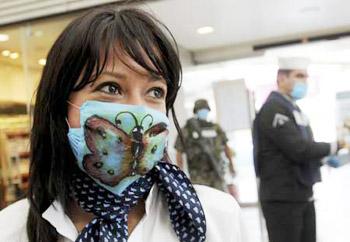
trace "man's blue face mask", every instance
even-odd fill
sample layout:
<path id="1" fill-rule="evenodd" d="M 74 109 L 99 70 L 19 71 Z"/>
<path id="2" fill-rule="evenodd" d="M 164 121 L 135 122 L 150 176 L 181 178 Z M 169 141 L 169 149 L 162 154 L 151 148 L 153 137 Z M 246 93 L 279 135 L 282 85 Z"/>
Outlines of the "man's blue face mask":
<path id="1" fill-rule="evenodd" d="M 294 100 L 298 100 L 304 98 L 306 96 L 307 92 L 307 84 L 303 82 L 299 81 L 295 81 L 295 83 L 292 91 L 290 95 Z"/>
<path id="2" fill-rule="evenodd" d="M 199 109 L 196 113 L 197 117 L 199 118 L 197 119 L 203 120 L 207 120 L 210 110 L 205 108 L 201 109 Z"/>
<path id="3" fill-rule="evenodd" d="M 167 117 L 164 113 L 142 106 L 111 103 L 96 101 L 86 101 L 81 107 L 73 106 L 80 109 L 80 128 L 69 128 L 68 137 L 73 152 L 77 160 L 79 168 L 87 174 L 96 182 L 110 191 L 119 195 L 132 183 L 152 169 L 157 163 L 163 159 L 167 144 L 169 121 Z"/>

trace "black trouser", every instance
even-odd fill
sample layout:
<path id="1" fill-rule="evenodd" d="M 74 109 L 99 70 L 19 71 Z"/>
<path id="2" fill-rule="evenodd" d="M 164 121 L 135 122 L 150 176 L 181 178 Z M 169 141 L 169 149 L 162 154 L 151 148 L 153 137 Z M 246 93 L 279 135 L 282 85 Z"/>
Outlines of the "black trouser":
<path id="1" fill-rule="evenodd" d="M 263 213 L 266 221 L 266 225 L 270 242 L 316 242 L 316 230 L 315 213 L 314 202 L 262 202 L 261 204 Z"/>

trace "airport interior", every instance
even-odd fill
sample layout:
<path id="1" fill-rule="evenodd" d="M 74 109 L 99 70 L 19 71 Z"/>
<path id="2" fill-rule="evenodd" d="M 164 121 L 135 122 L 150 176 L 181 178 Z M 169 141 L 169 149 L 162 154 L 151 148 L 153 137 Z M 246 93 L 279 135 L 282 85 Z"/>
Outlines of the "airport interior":
<path id="1" fill-rule="evenodd" d="M 152 14 L 168 27 L 177 43 L 182 67 L 182 84 L 175 103 L 175 110 L 179 124 L 182 128 L 193 115 L 194 102 L 199 99 L 206 99 L 210 107 L 208 120 L 218 123 L 226 133 L 229 147 L 233 150 L 236 174 L 234 181 L 238 194 L 236 198 L 241 210 L 243 242 L 269 242 L 268 234 L 258 195 L 259 180 L 256 176 L 254 166 L 252 128 L 255 117 L 271 92 L 277 89 L 278 58 L 300 57 L 309 59 L 306 97 L 296 103 L 307 116 L 314 135 L 314 141 L 334 143 L 338 140 L 350 141 L 350 2 L 345 0 L 160 0 L 149 1 L 93 0 L 4 0 L 0 3 L 0 210 L 25 196 L 29 185 L 30 133 L 33 122 L 32 110 L 35 104 L 36 92 L 49 50 L 59 35 L 73 19 L 92 9 L 104 6 L 115 8 L 131 6 L 142 9 Z M 337 168 L 326 165 L 321 166 L 322 181 L 313 186 L 316 214 L 317 242 L 348 242 L 350 237 L 350 166 L 346 162 Z M 168 143 L 169 160 L 176 161 L 176 151 L 174 144 L 178 133 L 172 123 Z M 343 156 L 350 160 L 350 152 L 344 148 Z M 187 164 L 184 171 L 189 174 Z"/>

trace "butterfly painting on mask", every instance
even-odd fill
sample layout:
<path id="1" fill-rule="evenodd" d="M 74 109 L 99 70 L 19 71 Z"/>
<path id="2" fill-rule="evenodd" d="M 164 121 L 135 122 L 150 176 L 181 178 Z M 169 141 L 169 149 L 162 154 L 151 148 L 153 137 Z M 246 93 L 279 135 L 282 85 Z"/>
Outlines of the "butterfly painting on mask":
<path id="1" fill-rule="evenodd" d="M 119 113 L 115 119 L 115 124 L 108 120 L 95 114 L 86 120 L 84 126 L 84 134 L 87 147 L 91 153 L 85 155 L 83 159 L 83 166 L 87 174 L 94 178 L 103 184 L 111 187 L 115 186 L 123 180 L 130 177 L 141 176 L 145 174 L 155 166 L 163 157 L 165 152 L 168 132 L 168 125 L 161 121 L 153 126 L 153 117 L 149 114 L 145 115 L 139 123 L 133 112 L 124 111 Z M 129 115 L 129 119 L 121 118 Z M 125 126 L 130 126 L 129 130 L 125 129 Z M 145 126 L 144 122 L 147 120 L 148 122 Z M 132 125 L 129 124 L 132 120 Z"/>

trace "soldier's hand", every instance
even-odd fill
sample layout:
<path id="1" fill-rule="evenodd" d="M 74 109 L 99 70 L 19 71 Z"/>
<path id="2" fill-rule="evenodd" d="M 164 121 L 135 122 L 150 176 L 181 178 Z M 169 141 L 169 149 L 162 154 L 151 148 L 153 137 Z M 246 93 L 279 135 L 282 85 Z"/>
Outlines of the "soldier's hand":
<path id="1" fill-rule="evenodd" d="M 236 171 L 233 166 L 230 166 L 230 172 L 232 177 L 235 177 L 236 175 Z"/>
<path id="2" fill-rule="evenodd" d="M 233 184 L 228 184 L 227 186 L 227 190 L 229 194 L 233 196 L 237 201 L 238 199 L 238 191 L 237 187 Z"/>

